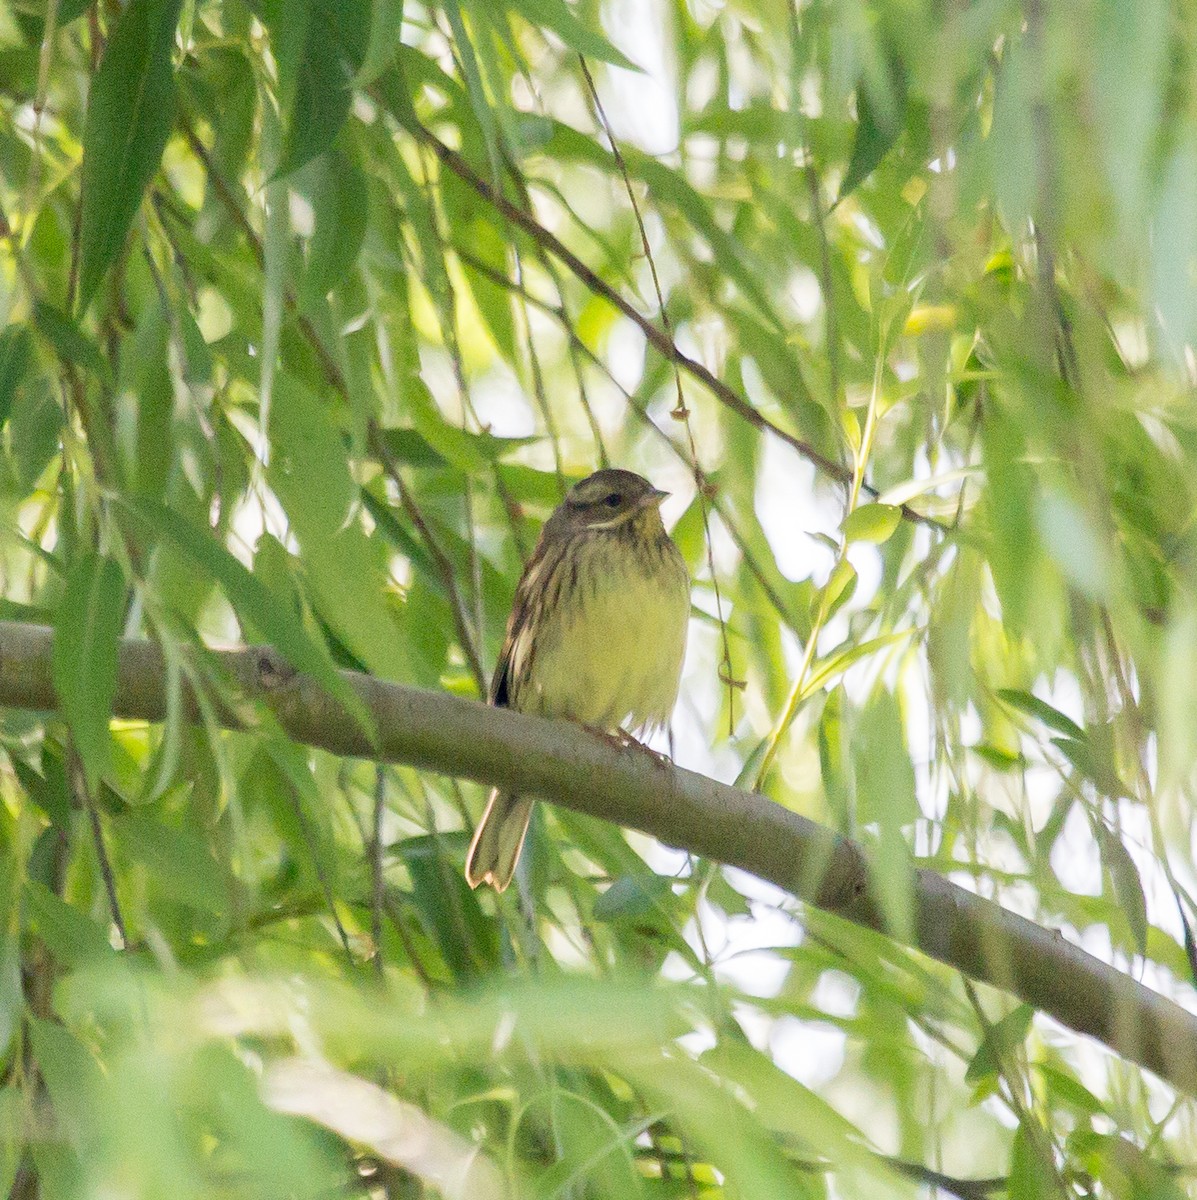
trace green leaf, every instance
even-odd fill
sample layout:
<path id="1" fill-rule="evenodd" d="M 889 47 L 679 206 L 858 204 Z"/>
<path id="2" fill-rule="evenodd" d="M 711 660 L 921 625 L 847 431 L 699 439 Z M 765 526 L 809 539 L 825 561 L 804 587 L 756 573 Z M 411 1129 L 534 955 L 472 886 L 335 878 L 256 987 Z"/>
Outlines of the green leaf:
<path id="1" fill-rule="evenodd" d="M 857 572 L 846 557 L 841 557 L 836 563 L 825 587 L 817 593 L 814 601 L 822 615 L 823 622 L 830 619 L 840 607 L 850 599 L 855 590 L 858 581 Z"/>
<path id="2" fill-rule="evenodd" d="M 71 827 L 71 800 L 62 759 L 58 754 L 51 752 L 50 744 L 46 743 L 43 748 L 41 774 L 24 760 L 15 757 L 11 759 L 12 766 L 20 784 L 30 798 L 50 819 L 55 828 L 68 833 Z"/>
<path id="3" fill-rule="evenodd" d="M 26 1150 L 23 1130 L 27 1108 L 27 1098 L 24 1089 L 18 1086 L 0 1086 L 0 1194 L 12 1196 L 14 1183 Z M 52 1195 L 45 1177 L 39 1179 L 39 1186 L 42 1194 L 48 1196 Z"/>
<path id="4" fill-rule="evenodd" d="M 992 1026 L 968 1066 L 965 1077 L 967 1083 L 976 1084 L 986 1077 L 997 1074 L 1013 1050 L 1024 1042 L 1030 1030 L 1035 1011 L 1030 1005 L 1021 1004 Z"/>
<path id="5" fill-rule="evenodd" d="M 497 180 L 500 172 L 499 139 L 499 129 L 486 92 L 476 50 L 465 24 L 460 0 L 443 0 L 443 8 L 451 29 L 456 50 L 466 82 L 467 93 L 470 105 L 485 143 L 492 176 Z"/>
<path id="6" fill-rule="evenodd" d="M 591 30 L 579 20 L 566 0 L 505 0 L 504 7 L 517 13 L 531 24 L 551 31 L 569 48 L 580 54 L 638 73 L 640 69 L 600 34 Z"/>
<path id="7" fill-rule="evenodd" d="M 1044 1063 L 1036 1063 L 1036 1069 L 1044 1081 L 1050 1101 L 1054 1104 L 1063 1102 L 1086 1117 L 1100 1114 L 1108 1116 L 1108 1110 L 1103 1102 L 1066 1070 L 1056 1068 Z"/>
<path id="8" fill-rule="evenodd" d="M 842 684 L 830 691 L 824 704 L 818 728 L 818 743 L 821 777 L 830 810 L 835 816 L 839 830 L 849 836 L 854 832 L 851 805 L 853 782 L 851 769 L 850 738 L 846 709 L 848 704 Z"/>
<path id="9" fill-rule="evenodd" d="M 80 366 L 100 380 L 105 380 L 109 377 L 107 364 L 96 343 L 84 333 L 71 318 L 47 303 L 38 300 L 34 309 L 34 320 L 36 329 L 50 344 L 60 360 Z"/>
<path id="10" fill-rule="evenodd" d="M 174 458 L 173 431 L 174 393 L 170 367 L 169 319 L 161 304 L 147 305 L 132 342 L 131 353 L 122 361 L 120 374 L 121 408 L 115 431 L 123 464 L 123 475 L 133 490 L 157 498 L 164 494 Z"/>
<path id="11" fill-rule="evenodd" d="M 1006 1192 L 1010 1200 L 1049 1200 L 1062 1194 L 1061 1184 L 1055 1173 L 1044 1159 L 1033 1138 L 1027 1134 L 1025 1125 L 1020 1124 L 1013 1139 Z"/>
<path id="12" fill-rule="evenodd" d="M 26 881 L 24 888 L 25 924 L 40 936 L 54 956 L 65 966 L 76 967 L 99 958 L 114 958 L 116 953 L 113 949 L 104 930 L 98 925 L 52 892 L 42 883 L 31 879 Z"/>
<path id="13" fill-rule="evenodd" d="M 56 1120 L 69 1142 L 78 1150 L 91 1138 L 99 1121 L 97 1104 L 104 1093 L 104 1079 L 98 1063 L 81 1041 L 63 1025 L 47 1020 L 30 1018 L 29 1030 L 32 1047 L 53 1106 Z"/>
<path id="14" fill-rule="evenodd" d="M 158 886 L 168 895 L 189 907 L 216 914 L 226 914 L 229 908 L 228 886 L 224 873 L 201 838 L 189 830 L 172 828 L 146 815 L 135 813 L 127 815 L 112 823 L 113 835 L 132 857 L 144 866 Z"/>
<path id="15" fill-rule="evenodd" d="M 1055 731 L 1079 742 L 1085 741 L 1086 735 L 1084 730 L 1071 719 L 1054 707 L 1029 692 L 1016 689 L 999 689 L 997 695 L 1002 701 L 1039 720 Z"/>
<path id="16" fill-rule="evenodd" d="M 354 82 L 355 87 L 365 88 L 377 79 L 393 62 L 402 44 L 400 39 L 404 13 L 404 0 L 373 0 L 371 7 L 371 20 L 364 58 Z"/>
<path id="17" fill-rule="evenodd" d="M 345 444 L 321 403 L 293 380 L 282 377 L 269 420 L 272 451 L 268 479 L 292 521 L 294 533 L 302 548 L 305 571 L 314 606 L 355 657 L 374 673 L 393 679 L 406 677 L 406 665 L 393 612 L 386 602 L 388 582 L 382 542 L 367 537 L 356 512 L 358 493 L 348 467 Z"/>
<path id="18" fill-rule="evenodd" d="M 68 574 L 64 595 L 58 611 L 53 648 L 53 674 L 55 689 L 92 788 L 108 765 L 111 748 L 108 729 L 117 679 L 117 647 L 125 616 L 125 579 L 119 564 L 105 556 L 87 554 L 76 560 Z"/>
<path id="19" fill-rule="evenodd" d="M 442 468 L 447 466 L 448 462 L 428 441 L 420 432 L 411 428 L 387 428 L 380 431 L 380 436 L 389 453 L 401 464 L 421 468 Z"/>
<path id="20" fill-rule="evenodd" d="M 144 500 L 125 500 L 127 509 L 151 531 L 169 540 L 220 584 L 241 620 L 275 647 L 294 668 L 307 674 L 334 699 L 371 739 L 376 738 L 376 727 L 370 712 L 357 694 L 335 669 L 326 651 L 313 642 L 294 612 L 278 602 L 276 597 L 222 545 L 171 510 L 154 502 Z"/>
<path id="21" fill-rule="evenodd" d="M 175 90 L 171 57 L 181 0 L 131 0 L 111 36 L 90 93 L 83 142 L 78 310 L 86 310 L 105 273 L 119 255 L 146 188 L 159 165 L 173 123 Z"/>
<path id="22" fill-rule="evenodd" d="M 880 544 L 888 540 L 899 526 L 901 519 L 901 510 L 897 506 L 880 503 L 871 503 L 860 506 L 850 513 L 844 523 L 844 537 L 847 542 L 870 542 Z"/>
<path id="23" fill-rule="evenodd" d="M 877 691 L 862 712 L 851 743 L 857 790 L 857 825 L 877 824 L 879 839 L 871 862 L 874 884 L 889 927 L 899 939 L 910 937 L 914 919 L 912 860 L 904 829 L 919 817 L 914 770 L 906 743 L 902 714 L 896 697 L 883 687 Z"/>
<path id="24" fill-rule="evenodd" d="M 609 922 L 622 918 L 638 918 L 653 910 L 671 889 L 671 880 L 666 876 L 650 875 L 644 877 L 622 876 L 596 898 L 592 911 L 595 921 Z"/>
<path id="25" fill-rule="evenodd" d="M 476 893 L 469 888 L 457 864 L 458 859 L 449 860 L 443 837 L 413 837 L 400 842 L 399 851 L 412 879 L 413 889 L 411 900 L 418 909 L 446 964 L 460 985 L 475 981 L 496 962 L 497 952 L 494 925 L 483 913 Z"/>
<path id="26" fill-rule="evenodd" d="M 1061 737 L 1050 739 L 1052 743 L 1085 778 L 1093 782 L 1103 794 L 1111 798 L 1122 797 L 1130 798 L 1130 791 L 1118 776 L 1108 752 L 1109 747 L 1097 744 L 1091 739 L 1079 740 Z"/>
<path id="27" fill-rule="evenodd" d="M 1069 1139 L 1068 1148 L 1084 1171 L 1105 1185 L 1102 1193 L 1117 1197 L 1127 1197 L 1131 1200 L 1184 1200 L 1189 1190 L 1177 1183 L 1175 1168 L 1172 1164 L 1159 1161 L 1124 1136 L 1099 1133 L 1089 1128 L 1078 1128 Z M 1058 1188 L 1049 1194 L 1058 1194 Z"/>
<path id="28" fill-rule="evenodd" d="M 32 355 L 32 340 L 28 327 L 24 325 L 11 325 L 0 334 L 0 426 L 7 422 L 17 391 L 29 369 Z"/>
<path id="29" fill-rule="evenodd" d="M 1145 956 L 1147 949 L 1148 921 L 1146 899 L 1138 868 L 1121 839 L 1098 819 L 1093 825 L 1101 855 L 1102 864 L 1112 883 L 1115 899 L 1128 924 L 1136 951 Z M 1113 921 L 1110 928 L 1116 932 Z"/>
<path id="30" fill-rule="evenodd" d="M 311 166 L 320 168 L 312 197 L 314 224 L 314 231 L 308 246 L 306 267 L 299 292 L 298 304 L 301 311 L 307 312 L 344 280 L 353 267 L 366 232 L 369 203 L 365 177 L 355 163 L 345 155 L 332 151 Z"/>
<path id="31" fill-rule="evenodd" d="M 912 636 L 916 630 L 910 629 L 902 629 L 862 642 L 851 644 L 845 649 L 839 650 L 817 665 L 811 674 L 803 690 L 803 695 L 812 694 L 837 676 L 842 674 L 855 663 L 887 647 L 899 644 Z"/>
<path id="32" fill-rule="evenodd" d="M 348 115 L 352 98 L 352 80 L 364 60 L 370 24 L 369 0 L 286 0 L 271 5 L 272 37 L 279 51 L 280 88 L 284 98 L 284 146 L 276 177 L 291 173 L 331 147 Z M 297 27 L 302 31 L 302 41 L 294 32 Z"/>
<path id="33" fill-rule="evenodd" d="M 0 931 L 0 1062 L 7 1062 L 14 1036 L 21 1023 L 25 1004 L 22 986 L 22 956 L 20 939 L 15 930 Z"/>
<path id="34" fill-rule="evenodd" d="M 875 77 L 863 79 L 857 91 L 858 122 L 850 161 L 840 189 L 837 202 L 850 194 L 879 164 L 895 143 L 903 130 L 906 118 L 906 73 L 899 62 L 892 61 L 887 72 L 876 72 Z"/>
<path id="35" fill-rule="evenodd" d="M 872 1150 L 865 1135 L 824 1098 L 787 1074 L 766 1056 L 755 1052 L 746 1044 L 722 1039 L 714 1048 L 703 1053 L 700 1060 L 702 1066 L 716 1075 L 734 1083 L 751 1102 L 751 1106 L 765 1128 L 788 1138 L 795 1138 L 848 1171 L 859 1182 L 861 1195 L 884 1196 L 901 1194 L 901 1185 L 892 1168 Z"/>

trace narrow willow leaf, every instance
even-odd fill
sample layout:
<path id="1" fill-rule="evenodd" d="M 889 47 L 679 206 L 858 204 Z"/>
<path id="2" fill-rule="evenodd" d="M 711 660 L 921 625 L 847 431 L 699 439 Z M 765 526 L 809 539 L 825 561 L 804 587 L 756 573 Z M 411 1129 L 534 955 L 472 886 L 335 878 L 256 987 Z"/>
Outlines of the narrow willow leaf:
<path id="1" fill-rule="evenodd" d="M 976 1084 L 986 1077 L 996 1075 L 1013 1050 L 1025 1040 L 1030 1030 L 1035 1011 L 1030 1005 L 1022 1004 L 991 1026 L 976 1053 L 967 1068 L 965 1078 L 967 1083 Z"/>
<path id="2" fill-rule="evenodd" d="M 268 475 L 269 483 L 289 515 L 305 561 L 305 579 L 314 607 L 356 659 L 373 672 L 387 678 L 405 678 L 406 671 L 393 612 L 386 603 L 388 578 L 381 540 L 368 539 L 356 511 L 357 490 L 346 462 L 343 438 L 318 400 L 295 382 L 283 376 L 270 421 L 272 455 Z"/>
<path id="3" fill-rule="evenodd" d="M 823 1098 L 786 1073 L 766 1057 L 751 1050 L 744 1044 L 723 1040 L 714 1048 L 702 1054 L 700 1061 L 703 1066 L 741 1088 L 744 1094 L 752 1097 L 753 1108 L 765 1127 L 786 1136 L 797 1137 L 820 1154 L 829 1156 L 840 1169 L 848 1169 L 865 1187 L 860 1194 L 884 1195 L 897 1188 L 897 1176 L 887 1162 L 869 1146 L 867 1136 Z"/>
<path id="4" fill-rule="evenodd" d="M 353 84 L 360 88 L 368 87 L 389 67 L 398 53 L 402 44 L 400 39 L 404 14 L 404 0 L 373 0 L 371 7 L 371 17 L 364 59 Z"/>
<path id="5" fill-rule="evenodd" d="M 283 151 L 276 176 L 284 176 L 301 167 L 331 147 L 348 115 L 352 98 L 351 82 L 364 60 L 370 24 L 370 0 L 307 0 L 302 42 L 297 50 L 280 54 L 280 88 L 285 98 Z M 295 17 L 293 3 L 279 5 L 271 27 L 277 42 L 280 26 L 286 34 Z"/>
<path id="6" fill-rule="evenodd" d="M 72 319 L 58 309 L 40 300 L 34 308 L 34 323 L 38 331 L 49 343 L 60 360 L 77 365 L 101 380 L 106 380 L 108 376 L 107 364 L 99 348 L 93 340 L 84 333 Z"/>
<path id="7" fill-rule="evenodd" d="M 465 24 L 460 0 L 444 0 L 444 10 L 450 25 L 465 77 L 470 105 L 482 134 L 487 149 L 492 175 L 498 179 L 500 168 L 500 138 L 497 121 L 487 96 L 475 47 Z"/>
<path id="8" fill-rule="evenodd" d="M 879 164 L 896 142 L 903 130 L 906 116 L 905 76 L 899 66 L 887 82 L 890 86 L 877 89 L 883 93 L 874 98 L 873 90 L 863 82 L 857 93 L 858 122 L 850 162 L 839 191 L 840 201 L 857 188 Z"/>
<path id="9" fill-rule="evenodd" d="M 31 1018 L 28 1023 L 31 1045 L 54 1108 L 56 1124 L 69 1142 L 79 1147 L 91 1140 L 99 1120 L 96 1104 L 104 1092 L 104 1082 L 100 1067 L 93 1055 L 69 1029 L 54 1021 Z"/>
<path id="10" fill-rule="evenodd" d="M 818 605 L 824 621 L 831 618 L 839 608 L 850 599 L 855 590 L 858 580 L 857 572 L 845 556 L 838 560 L 824 589 L 815 595 L 814 602 Z"/>
<path id="11" fill-rule="evenodd" d="M 333 151 L 310 165 L 320 168 L 312 196 L 314 223 L 314 231 L 308 246 L 307 261 L 298 297 L 299 307 L 304 312 L 309 311 L 348 275 L 360 250 L 367 226 L 368 196 L 365 176 L 348 156 Z"/>
<path id="12" fill-rule="evenodd" d="M 15 1034 L 21 1023 L 25 1010 L 25 1001 L 22 985 L 22 956 L 20 939 L 15 930 L 0 933 L 0 1056 L 6 1059 Z M 0 1109 L 0 1122 L 4 1114 Z"/>
<path id="13" fill-rule="evenodd" d="M 648 913 L 665 898 L 671 889 L 671 881 L 667 876 L 649 875 L 644 877 L 636 876 L 622 876 L 596 898 L 592 911 L 594 919 L 601 922 L 608 922 L 623 918 L 641 917 Z"/>
<path id="14" fill-rule="evenodd" d="M 18 389 L 22 384 L 31 364 L 32 354 L 32 340 L 27 325 L 11 325 L 0 334 L 0 425 L 7 421 Z"/>
<path id="15" fill-rule="evenodd" d="M 1154 1200 L 1184 1200 L 1190 1190 L 1178 1184 L 1176 1168 L 1166 1161 L 1161 1161 L 1123 1136 L 1100 1133 L 1088 1128 L 1078 1128 L 1069 1140 L 1069 1148 L 1090 1175 L 1106 1186 L 1102 1190 L 1110 1194 Z M 1053 1193 L 1058 1195 L 1059 1187 L 1053 1187 Z M 1012 1187 L 1009 1195 L 1016 1200 Z"/>
<path id="16" fill-rule="evenodd" d="M 1036 1140 L 1029 1136 L 1024 1125 L 1020 1124 L 1013 1139 L 1006 1190 L 1009 1200 L 1040 1200 L 1061 1194 L 1060 1183 L 1049 1163 L 1045 1162 Z"/>
<path id="17" fill-rule="evenodd" d="M 142 864 L 165 894 L 190 907 L 220 915 L 227 912 L 229 907 L 228 886 L 223 872 L 202 839 L 192 830 L 172 828 L 142 813 L 134 813 L 112 823 L 113 839 L 126 850 L 131 858 Z"/>
<path id="18" fill-rule="evenodd" d="M 874 886 L 888 928 L 899 938 L 909 938 L 914 918 L 912 860 L 905 831 L 919 817 L 915 774 L 906 740 L 902 714 L 897 698 L 885 688 L 878 690 L 860 714 L 852 742 L 853 767 L 857 786 L 857 826 L 875 824 L 878 831 L 875 852 L 870 863 Z"/>
<path id="19" fill-rule="evenodd" d="M 432 837 L 414 837 L 404 840 L 399 847 L 402 860 L 411 876 L 413 887 L 411 902 L 420 913 L 423 925 L 435 943 L 443 960 L 459 984 L 467 985 L 485 976 L 500 960 L 493 922 L 483 913 L 477 894 L 469 888 L 455 862 L 447 858 L 443 835 Z"/>
<path id="20" fill-rule="evenodd" d="M 122 250 L 127 233 L 148 184 L 159 166 L 173 122 L 175 89 L 171 56 L 181 0 L 130 0 L 110 38 L 90 93 L 83 139 L 82 194 L 78 310 L 85 311 L 103 277 Z"/>
<path id="21" fill-rule="evenodd" d="M 1145 956 L 1147 947 L 1148 920 L 1146 898 L 1138 868 L 1122 840 L 1099 820 L 1093 826 L 1100 851 L 1102 864 L 1108 874 L 1119 909 L 1126 918 L 1136 951 Z M 1112 921 L 1111 928 L 1117 940 L 1117 929 Z"/>
<path id="22" fill-rule="evenodd" d="M 64 832 L 69 832 L 71 827 L 71 801 L 61 757 L 51 752 L 50 744 L 46 743 L 43 749 L 43 760 L 40 774 L 33 766 L 17 757 L 11 759 L 12 766 L 21 786 L 32 801 L 48 816 L 55 827 Z"/>
<path id="23" fill-rule="evenodd" d="M 53 652 L 53 672 L 55 688 L 91 786 L 95 784 L 108 763 L 110 754 L 109 723 L 117 679 L 117 647 L 125 616 L 125 579 L 119 564 L 104 556 L 89 554 L 79 558 L 68 573 L 64 595 L 57 615 Z"/>
<path id="24" fill-rule="evenodd" d="M 517 13 L 530 23 L 551 31 L 568 47 L 578 53 L 629 70 L 639 72 L 639 68 L 605 38 L 582 23 L 564 0 L 506 0 L 504 7 Z"/>
<path id="25" fill-rule="evenodd" d="M 843 673 L 856 662 L 887 647 L 899 644 L 911 637 L 915 630 L 911 629 L 903 629 L 855 644 L 833 654 L 812 672 L 802 693 L 804 697 L 812 694 Z"/>
<path id="26" fill-rule="evenodd" d="M 1006 703 L 1039 720 L 1055 731 L 1079 742 L 1085 741 L 1086 736 L 1085 731 L 1070 718 L 1046 702 L 1029 692 L 1017 689 L 998 689 L 997 696 Z"/>
<path id="27" fill-rule="evenodd" d="M 61 964 L 68 966 L 76 966 L 115 954 L 103 929 L 77 909 L 68 904 L 38 881 L 31 879 L 24 884 L 25 925 L 39 936 Z"/>

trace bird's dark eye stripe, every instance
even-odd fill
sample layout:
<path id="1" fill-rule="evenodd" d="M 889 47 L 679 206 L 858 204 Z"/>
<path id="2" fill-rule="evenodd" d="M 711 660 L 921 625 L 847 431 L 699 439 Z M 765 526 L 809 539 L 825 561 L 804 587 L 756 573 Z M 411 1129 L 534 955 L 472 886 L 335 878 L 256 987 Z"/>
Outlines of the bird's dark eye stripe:
<path id="1" fill-rule="evenodd" d="M 603 503 L 610 508 L 617 508 L 621 500 L 620 494 L 616 492 L 612 492 L 604 498 Z"/>

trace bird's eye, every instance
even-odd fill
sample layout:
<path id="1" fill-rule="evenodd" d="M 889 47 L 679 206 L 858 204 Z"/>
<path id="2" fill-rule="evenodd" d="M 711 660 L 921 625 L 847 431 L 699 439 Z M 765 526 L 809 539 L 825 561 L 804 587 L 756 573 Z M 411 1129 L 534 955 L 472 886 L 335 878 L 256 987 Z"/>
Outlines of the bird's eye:
<path id="1" fill-rule="evenodd" d="M 620 493 L 612 492 L 604 498 L 603 503 L 609 508 L 614 509 L 618 507 L 621 501 Z"/>

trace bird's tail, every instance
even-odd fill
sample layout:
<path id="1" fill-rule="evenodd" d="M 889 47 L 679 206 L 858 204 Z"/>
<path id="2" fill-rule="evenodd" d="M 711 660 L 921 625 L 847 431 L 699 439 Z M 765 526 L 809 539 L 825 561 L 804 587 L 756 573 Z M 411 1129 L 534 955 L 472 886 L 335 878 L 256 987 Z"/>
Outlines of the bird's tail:
<path id="1" fill-rule="evenodd" d="M 500 793 L 497 788 L 492 794 L 474 835 L 466 860 L 466 880 L 473 889 L 486 881 L 501 893 L 512 879 L 528 829 L 534 801 L 524 797 Z"/>

